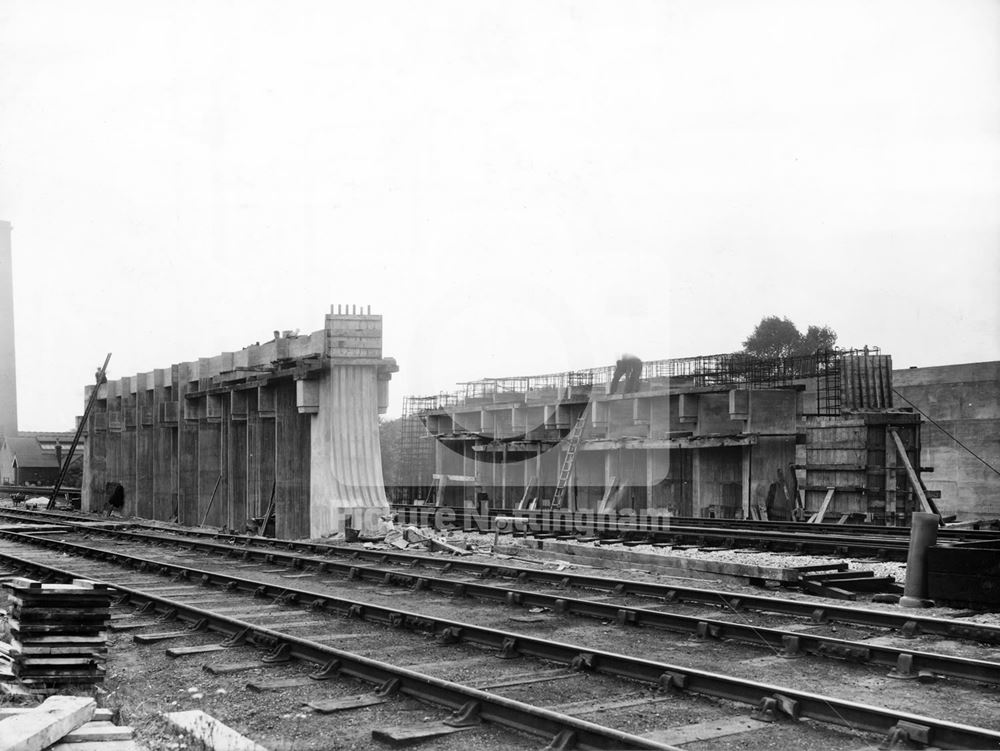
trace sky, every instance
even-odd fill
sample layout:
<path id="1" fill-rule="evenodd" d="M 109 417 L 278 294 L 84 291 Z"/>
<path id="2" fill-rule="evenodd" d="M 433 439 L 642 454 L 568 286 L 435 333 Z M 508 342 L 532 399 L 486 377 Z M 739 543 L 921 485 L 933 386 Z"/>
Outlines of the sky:
<path id="1" fill-rule="evenodd" d="M 734 351 L 767 314 L 834 328 L 843 346 L 879 345 L 901 367 L 1000 360 L 1000 4 L 991 0 L 680 0 L 589 2 L 567 0 L 304 2 L 150 0 L 145 2 L 0 0 L 0 218 L 12 222 L 20 429 L 71 429 L 96 366 L 112 351 L 109 377 L 117 378 L 266 341 L 274 329 L 319 330 L 331 303 L 367 305 L 384 316 L 384 355 L 397 358 L 389 416 L 398 414 L 403 395 L 447 392 L 459 381 L 608 365 L 624 350 L 652 359 Z"/>

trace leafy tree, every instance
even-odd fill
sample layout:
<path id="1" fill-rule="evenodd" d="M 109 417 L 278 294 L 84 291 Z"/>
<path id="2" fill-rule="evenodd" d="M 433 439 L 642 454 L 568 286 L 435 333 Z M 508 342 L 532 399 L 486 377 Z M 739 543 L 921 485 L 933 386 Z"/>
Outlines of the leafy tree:
<path id="1" fill-rule="evenodd" d="M 743 350 L 746 354 L 763 358 L 780 358 L 809 355 L 825 349 L 831 349 L 836 345 L 837 335 L 829 326 L 810 325 L 805 334 L 801 333 L 792 321 L 787 318 L 779 318 L 775 316 L 767 316 L 760 321 L 750 335 L 743 343 Z"/>
<path id="2" fill-rule="evenodd" d="M 836 333 L 828 326 L 821 327 L 810 325 L 803 337 L 799 348 L 801 354 L 812 354 L 820 351 L 833 349 L 836 345 L 837 337 Z"/>
<path id="3" fill-rule="evenodd" d="M 802 340 L 802 336 L 793 322 L 786 318 L 781 319 L 776 316 L 770 316 L 762 319 L 751 334 L 743 343 L 744 352 L 751 355 L 764 358 L 779 358 L 792 356 Z"/>

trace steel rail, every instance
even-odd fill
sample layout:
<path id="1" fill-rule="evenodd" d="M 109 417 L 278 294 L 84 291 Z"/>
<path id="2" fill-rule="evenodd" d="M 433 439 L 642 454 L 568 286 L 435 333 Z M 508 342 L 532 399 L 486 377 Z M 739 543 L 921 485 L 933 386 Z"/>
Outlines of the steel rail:
<path id="1" fill-rule="evenodd" d="M 308 607 L 394 627 L 435 633 L 445 643 L 467 643 L 498 650 L 503 657 L 526 656 L 566 664 L 576 669 L 633 680 L 672 690 L 679 690 L 754 705 L 776 717 L 782 715 L 795 719 L 805 717 L 827 723 L 875 733 L 906 733 L 943 748 L 1000 749 L 1000 732 L 988 729 L 841 699 L 662 662 L 638 658 L 416 613 L 392 607 L 244 579 L 185 566 L 146 560 L 138 557 L 11 533 L 3 535 L 26 538 L 24 542 L 50 548 L 69 546 L 90 552 L 92 558 L 129 561 L 186 580 L 196 579 L 203 586 L 213 584 L 250 592 L 257 597 L 272 597 L 289 604 L 306 598 Z M 279 643 L 290 643 L 293 650 L 301 640 L 231 618 L 224 619 L 256 633 L 273 634 Z M 40 568 L 57 569 L 0 551 L 1 558 Z M 141 597 L 167 603 L 171 601 L 107 582 L 108 586 Z M 213 620 L 224 617 L 178 603 Z M 82 578 L 79 574 L 58 570 L 63 577 Z M 316 644 L 330 654 L 341 651 Z M 398 672 L 406 669 L 386 666 Z"/>
<path id="2" fill-rule="evenodd" d="M 755 530 L 731 529 L 727 527 L 676 527 L 669 518 L 657 519 L 655 524 L 644 524 L 634 519 L 623 521 L 607 515 L 583 517 L 571 517 L 549 512 L 520 512 L 504 516 L 524 520 L 525 525 L 534 525 L 538 529 L 527 531 L 545 536 L 556 536 L 565 533 L 565 537 L 587 536 L 583 529 L 591 526 L 601 534 L 628 538 L 645 537 L 651 540 L 677 538 L 698 540 L 703 543 L 710 539 L 723 541 L 730 545 L 747 543 L 763 547 L 776 545 L 804 551 L 813 546 L 821 550 L 831 549 L 845 553 L 850 549 L 858 549 L 871 556 L 905 558 L 909 542 L 890 537 L 860 536 L 840 534 L 833 536 L 808 530 L 797 532 L 773 532 L 765 537 Z M 417 507 L 422 509 L 418 520 L 403 521 L 421 526 L 437 526 L 441 528 L 460 528 L 468 531 L 491 532 L 496 515 L 490 515 L 484 529 L 469 521 L 474 518 L 474 510 L 446 507 Z M 10 512 L 28 515 L 52 512 L 24 511 Z M 523 530 L 514 528 L 510 530 L 515 536 L 524 534 Z M 68 518 L 62 514 L 55 514 L 56 518 Z M 516 516 L 533 513 L 534 516 Z M 599 535 L 588 535 L 593 539 Z"/>
<path id="3" fill-rule="evenodd" d="M 315 568 L 320 574 L 337 573 L 350 579 L 374 581 L 387 585 L 397 585 L 525 607 L 543 607 L 559 613 L 615 621 L 622 625 L 644 626 L 720 640 L 730 639 L 754 646 L 781 652 L 786 657 L 809 655 L 892 667 L 899 677 L 916 677 L 921 670 L 963 679 L 993 684 L 1000 683 L 1000 663 L 809 634 L 730 621 L 653 610 L 631 606 L 501 587 L 475 582 L 457 582 L 453 580 L 303 556 L 237 547 L 216 543 L 198 542 L 191 546 L 178 542 L 178 546 L 250 560 L 255 558 L 266 564 L 285 564 L 294 569 Z M 146 544 L 163 538 L 127 531 L 116 531 L 116 536 Z"/>
<path id="4" fill-rule="evenodd" d="M 475 582 L 457 582 L 453 580 L 303 556 L 242 548 L 217 543 L 197 542 L 194 547 L 206 552 L 231 556 L 235 554 L 246 560 L 257 558 L 266 565 L 284 563 L 295 570 L 312 567 L 320 573 L 337 573 L 348 578 L 373 581 L 388 585 L 397 585 L 525 607 L 542 607 L 564 614 L 616 621 L 622 625 L 644 626 L 720 640 L 730 639 L 780 652 L 787 657 L 810 655 L 892 667 L 900 677 L 915 677 L 921 669 L 942 675 L 992 684 L 1000 683 L 1000 663 L 809 634 L 736 622 L 666 612 L 631 606 L 501 587 Z M 163 538 L 117 530 L 117 536 L 146 543 Z"/>
<path id="5" fill-rule="evenodd" d="M 88 579 L 121 593 L 128 601 L 153 604 L 154 610 L 198 626 L 191 633 L 206 629 L 226 634 L 228 647 L 244 643 L 272 648 L 272 654 L 316 664 L 321 669 L 309 676 L 319 681 L 341 675 L 357 678 L 377 686 L 391 687 L 393 693 L 399 693 L 449 709 L 454 712 L 449 721 L 460 725 L 470 715 L 475 725 L 482 720 L 557 743 L 571 735 L 574 742 L 558 748 L 603 749 L 658 749 L 662 751 L 682 751 L 672 746 L 491 693 L 386 663 L 184 603 L 111 582 L 90 579 L 86 575 L 16 557 L 3 552 L 2 557 L 27 568 L 42 569 L 62 579 Z"/>
<path id="6" fill-rule="evenodd" d="M 811 524 L 789 521 L 769 521 L 746 519 L 727 519 L 673 516 L 656 519 L 657 524 L 643 524 L 644 516 L 637 515 L 633 518 L 638 524 L 635 531 L 665 531 L 675 527 L 701 527 L 792 532 L 811 534 L 834 533 L 838 535 L 875 535 L 892 538 L 909 536 L 909 526 L 881 526 L 869 524 L 843 524 L 827 523 Z M 616 521 L 623 518 L 608 514 L 600 515 L 590 512 L 573 512 L 557 510 L 491 509 L 487 513 L 488 517 L 505 516 L 541 521 L 546 515 L 604 524 L 607 529 L 613 529 Z M 444 509 L 456 516 L 456 522 L 483 515 L 474 509 L 401 504 L 391 504 L 393 511 L 422 518 Z M 986 540 L 1000 540 L 1000 529 L 958 529 L 943 527 L 938 530 L 938 539 L 953 539 L 957 541 Z"/>
<path id="7" fill-rule="evenodd" d="M 315 553 L 326 556 L 347 557 L 354 561 L 369 560 L 381 565 L 393 562 L 406 567 L 425 567 L 445 572 L 463 572 L 486 578 L 491 576 L 568 588 L 578 588 L 734 609 L 743 609 L 810 618 L 817 623 L 836 622 L 898 630 L 906 637 L 926 634 L 1000 645 L 1000 627 L 908 613 L 840 605 L 814 600 L 796 600 L 728 591 L 527 568 L 454 558 L 446 561 L 434 556 L 398 551 L 374 550 L 346 546 L 183 530 L 174 531 L 154 526 L 158 534 L 148 535 L 117 529 L 107 529 L 67 524 L 87 533 L 114 536 L 134 536 L 145 541 L 151 539 L 194 547 L 207 546 L 212 543 L 180 539 L 178 534 L 244 544 L 268 545 L 269 549 L 256 551 L 248 547 L 236 547 L 249 555 L 274 555 L 277 549 Z M 317 560 L 318 564 L 329 558 Z"/>

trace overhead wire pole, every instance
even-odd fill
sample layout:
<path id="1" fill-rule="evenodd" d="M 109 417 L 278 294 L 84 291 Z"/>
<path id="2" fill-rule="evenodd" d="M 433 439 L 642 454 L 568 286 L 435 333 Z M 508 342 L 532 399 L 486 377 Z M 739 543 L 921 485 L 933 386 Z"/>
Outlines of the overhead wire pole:
<path id="1" fill-rule="evenodd" d="M 54 487 L 47 506 L 49 510 L 54 508 L 56 499 L 66 476 L 83 431 L 87 424 L 91 410 L 98 397 L 100 386 L 106 381 L 105 374 L 112 353 L 108 353 L 103 364 L 96 374 L 96 384 L 87 403 L 83 416 L 78 426 Z"/>

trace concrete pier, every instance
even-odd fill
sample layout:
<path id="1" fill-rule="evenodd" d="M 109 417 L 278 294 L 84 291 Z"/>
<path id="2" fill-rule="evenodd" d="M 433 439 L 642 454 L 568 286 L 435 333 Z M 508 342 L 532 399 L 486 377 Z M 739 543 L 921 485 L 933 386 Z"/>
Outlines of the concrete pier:
<path id="1" fill-rule="evenodd" d="M 126 488 L 126 511 L 139 517 L 244 531 L 248 520 L 264 515 L 274 497 L 276 535 L 289 538 L 323 537 L 341 531 L 348 516 L 356 528 L 369 528 L 388 507 L 383 486 L 378 436 L 378 415 L 385 411 L 390 375 L 397 370 L 394 359 L 382 357 L 382 316 L 335 311 L 327 315 L 324 328 L 309 335 L 276 332 L 274 340 L 104 383 L 87 426 L 82 508 L 94 511 L 103 508 L 106 482 L 119 482 Z"/>

